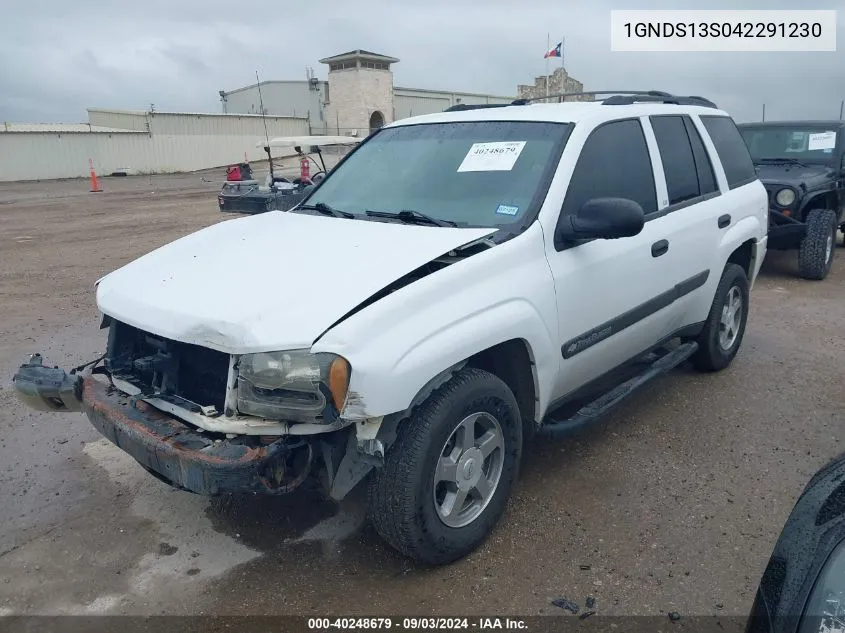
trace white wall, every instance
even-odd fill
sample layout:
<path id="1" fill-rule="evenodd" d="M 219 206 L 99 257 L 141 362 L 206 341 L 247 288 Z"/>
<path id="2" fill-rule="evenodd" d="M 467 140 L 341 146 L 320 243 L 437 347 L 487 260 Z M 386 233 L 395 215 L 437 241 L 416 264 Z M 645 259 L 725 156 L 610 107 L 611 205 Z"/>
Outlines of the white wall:
<path id="1" fill-rule="evenodd" d="M 441 112 L 449 107 L 459 103 L 466 104 L 509 104 L 516 98 L 472 93 L 466 93 L 395 87 L 394 91 L 395 99 L 395 112 L 397 120 L 413 116 Z"/>
<path id="2" fill-rule="evenodd" d="M 227 117 L 223 115 L 188 115 L 156 113 L 151 119 L 157 122 L 153 129 L 165 130 L 151 133 L 135 131 L 105 132 L 0 132 L 0 181 L 29 180 L 84 177 L 89 174 L 88 160 L 93 158 L 98 175 L 106 175 L 125 167 L 129 174 L 186 172 L 221 166 L 242 161 L 245 154 L 250 161 L 265 159 L 267 155 L 255 144 L 265 139 L 262 117 Z M 267 124 L 270 137 L 304 135 L 309 133 L 308 121 L 304 118 L 268 117 Z M 124 125 L 132 125 L 138 118 L 125 113 L 109 118 L 111 128 L 119 121 Z"/>

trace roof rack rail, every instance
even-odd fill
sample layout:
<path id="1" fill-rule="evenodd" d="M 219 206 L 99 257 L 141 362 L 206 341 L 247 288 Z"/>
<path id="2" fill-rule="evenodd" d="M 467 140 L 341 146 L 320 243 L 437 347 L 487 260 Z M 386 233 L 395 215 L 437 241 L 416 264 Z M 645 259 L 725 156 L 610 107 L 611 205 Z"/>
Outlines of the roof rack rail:
<path id="1" fill-rule="evenodd" d="M 716 104 L 705 98 L 698 96 L 678 96 L 662 91 L 637 91 L 617 90 L 569 92 L 549 94 L 548 96 L 542 96 L 513 100 L 512 105 L 527 105 L 535 101 L 542 101 L 555 98 L 559 104 L 566 97 L 583 96 L 612 95 L 599 102 L 604 105 L 628 105 L 640 102 L 655 102 L 679 105 L 695 105 L 704 107 L 719 108 Z"/>
<path id="2" fill-rule="evenodd" d="M 485 108 L 504 107 L 510 106 L 514 104 L 510 103 L 506 103 L 504 104 L 457 104 L 449 107 L 443 112 L 448 112 L 461 111 Z"/>

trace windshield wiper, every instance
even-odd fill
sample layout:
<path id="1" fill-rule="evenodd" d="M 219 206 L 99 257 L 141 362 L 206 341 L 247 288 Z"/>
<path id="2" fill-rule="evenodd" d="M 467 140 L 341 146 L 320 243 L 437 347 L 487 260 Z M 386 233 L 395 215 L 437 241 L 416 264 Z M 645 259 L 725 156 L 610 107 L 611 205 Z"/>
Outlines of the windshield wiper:
<path id="1" fill-rule="evenodd" d="M 366 210 L 366 215 L 372 217 L 378 217 L 392 219 L 397 219 L 403 222 L 418 224 L 421 222 L 443 227 L 447 226 L 456 227 L 457 223 L 453 221 L 438 219 L 418 211 L 410 210 L 403 210 L 397 213 L 385 212 Z"/>
<path id="2" fill-rule="evenodd" d="M 314 210 L 325 215 L 329 215 L 335 217 L 341 217 L 351 219 L 356 217 L 354 214 L 334 208 L 322 202 L 319 202 L 313 205 L 300 205 L 297 209 Z"/>
<path id="3" fill-rule="evenodd" d="M 809 164 L 799 159 L 788 157 L 790 158 L 784 157 L 782 158 L 776 157 L 772 158 L 762 158 L 758 159 L 758 162 L 763 163 L 781 163 L 796 164 L 804 166 L 810 166 Z"/>

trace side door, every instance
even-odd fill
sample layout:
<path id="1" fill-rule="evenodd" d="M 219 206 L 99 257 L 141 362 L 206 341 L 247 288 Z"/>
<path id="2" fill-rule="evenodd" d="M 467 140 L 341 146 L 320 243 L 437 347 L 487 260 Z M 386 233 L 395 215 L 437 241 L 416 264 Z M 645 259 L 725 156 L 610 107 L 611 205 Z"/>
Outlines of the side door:
<path id="1" fill-rule="evenodd" d="M 555 399 L 560 398 L 627 361 L 654 345 L 665 335 L 670 321 L 676 275 L 666 256 L 674 250 L 662 250 L 668 236 L 659 220 L 647 222 L 637 236 L 611 240 L 598 239 L 572 243 L 556 239 L 557 229 L 546 231 L 546 253 L 553 277 L 558 308 L 558 334 L 561 345 L 562 362 L 555 389 Z M 557 225 L 569 215 L 574 214 L 590 199 L 600 197 L 620 197 L 637 201 L 649 217 L 658 213 L 658 197 L 666 197 L 661 178 L 655 181 L 655 170 L 661 170 L 652 135 L 648 140 L 642 122 L 638 117 L 604 123 L 595 128 L 584 141 L 569 179 Z"/>
<path id="2" fill-rule="evenodd" d="M 650 115 L 649 120 L 660 157 L 666 193 L 666 197 L 659 201 L 659 209 L 657 213 L 670 248 L 676 256 L 670 257 L 677 303 L 667 326 L 667 332 L 674 332 L 703 320 L 699 307 L 706 303 L 708 311 L 713 284 L 717 283 L 722 271 L 718 260 L 722 235 L 740 218 L 732 216 L 725 208 L 714 168 L 694 119 L 688 114 Z"/>

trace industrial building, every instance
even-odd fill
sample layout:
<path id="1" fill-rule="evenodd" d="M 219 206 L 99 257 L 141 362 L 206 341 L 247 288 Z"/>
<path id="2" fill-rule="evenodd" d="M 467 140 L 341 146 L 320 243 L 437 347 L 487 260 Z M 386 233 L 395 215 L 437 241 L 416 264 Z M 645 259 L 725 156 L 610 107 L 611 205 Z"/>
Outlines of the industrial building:
<path id="1" fill-rule="evenodd" d="M 462 103 L 466 104 L 509 103 L 517 97 L 464 92 L 444 91 L 394 86 L 392 66 L 400 61 L 396 58 L 363 50 L 356 50 L 318 60 L 328 66 L 327 80 L 317 79 L 311 70 L 305 80 L 267 81 L 252 85 L 227 92 L 219 91 L 223 113 L 261 114 L 262 110 L 266 115 L 306 117 L 313 134 L 345 135 L 357 133 L 364 136 L 371 130 L 400 119 L 418 115 L 440 112 L 451 106 Z"/>
<path id="2" fill-rule="evenodd" d="M 93 162 L 97 174 L 106 175 L 113 173 L 140 174 L 185 172 L 220 166 L 247 159 L 251 161 L 266 158 L 263 148 L 255 146 L 265 138 L 265 121 L 270 137 L 308 134 L 308 119 L 293 117 L 263 117 L 257 115 L 236 115 L 113 110 L 88 108 L 88 124 L 26 124 L 0 123 L 0 181 L 37 180 L 83 177 L 89 175 L 89 159 Z"/>

